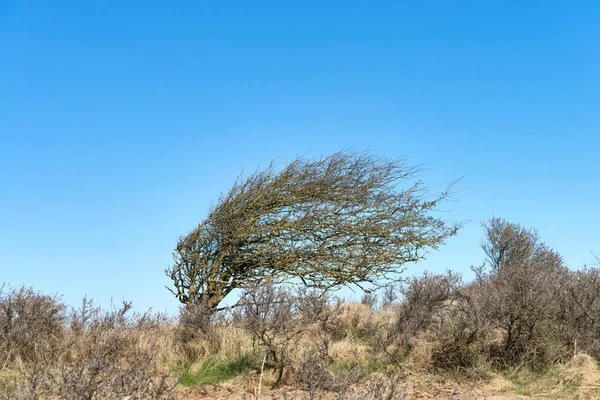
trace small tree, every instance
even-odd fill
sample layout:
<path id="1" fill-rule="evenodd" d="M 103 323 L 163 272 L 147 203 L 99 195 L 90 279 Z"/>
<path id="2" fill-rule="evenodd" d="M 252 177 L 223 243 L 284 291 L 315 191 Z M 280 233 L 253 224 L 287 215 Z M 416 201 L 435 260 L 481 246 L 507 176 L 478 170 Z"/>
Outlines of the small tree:
<path id="1" fill-rule="evenodd" d="M 415 179 L 420 170 L 405 165 L 402 160 L 387 161 L 362 153 L 340 152 L 317 160 L 297 158 L 278 171 L 272 162 L 265 170 L 255 172 L 245 179 L 239 179 L 211 210 L 205 220 L 186 236 L 180 239 L 174 253 L 174 265 L 165 271 L 174 284 L 173 294 L 184 304 L 203 302 L 214 310 L 233 289 L 251 286 L 267 278 L 274 282 L 295 278 L 311 288 L 328 289 L 346 285 L 369 283 L 374 284 L 389 274 L 402 272 L 404 264 L 421 260 L 428 249 L 436 248 L 459 229 L 458 224 L 450 224 L 431 215 L 441 202 L 449 197 L 449 191 L 427 199 L 423 182 Z"/>
<path id="2" fill-rule="evenodd" d="M 551 267 L 562 262 L 560 255 L 555 251 L 542 242 L 535 228 L 528 229 L 517 223 L 512 223 L 500 218 L 492 218 L 491 220 L 483 224 L 486 234 L 485 239 L 481 245 L 487 257 L 487 261 L 492 270 L 497 271 L 507 265 L 531 261 Z"/>
<path id="3" fill-rule="evenodd" d="M 479 305 L 479 317 L 491 328 L 502 332 L 503 340 L 490 348 L 492 361 L 501 366 L 520 363 L 532 366 L 540 366 L 559 359 L 564 356 L 565 346 L 563 321 L 566 317 L 563 304 L 564 294 L 564 285 L 568 280 L 568 272 L 559 253 L 541 241 L 535 229 L 528 229 L 518 224 L 508 222 L 502 219 L 494 218 L 484 225 L 486 229 L 486 237 L 482 246 L 488 256 L 488 264 L 473 268 L 476 278 L 472 290 Z"/>

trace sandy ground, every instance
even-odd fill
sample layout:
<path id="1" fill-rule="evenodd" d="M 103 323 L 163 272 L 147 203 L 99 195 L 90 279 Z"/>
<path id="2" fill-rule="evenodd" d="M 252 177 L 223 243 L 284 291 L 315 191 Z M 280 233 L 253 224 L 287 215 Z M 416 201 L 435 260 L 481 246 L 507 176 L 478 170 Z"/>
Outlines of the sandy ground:
<path id="1" fill-rule="evenodd" d="M 513 400 L 536 399 L 532 397 L 507 395 L 487 395 L 487 396 L 465 391 L 464 394 L 461 389 L 451 388 L 445 389 L 436 389 L 426 392 L 422 392 L 412 391 L 412 393 L 407 393 L 406 397 L 398 397 L 404 400 L 422 399 L 435 400 L 449 399 L 454 400 Z M 198 400 L 203 399 L 226 400 L 253 400 L 257 397 L 250 391 L 244 392 L 222 385 L 204 385 L 206 386 L 182 389 L 180 399 Z M 307 398 L 304 393 L 298 391 L 288 390 L 284 388 L 276 391 L 267 389 L 261 393 L 260 399 L 265 400 L 306 400 Z M 333 397 L 325 397 L 324 399 L 333 399 Z"/>
<path id="2" fill-rule="evenodd" d="M 257 398 L 251 393 L 241 393 L 229 388 L 218 385 L 210 385 L 202 387 L 186 389 L 181 393 L 181 399 L 197 400 L 202 399 L 227 400 L 254 400 Z M 487 396 L 468 394 L 460 394 L 459 391 L 452 396 L 452 389 L 447 393 L 444 394 L 440 393 L 416 393 L 411 396 L 404 397 L 405 400 L 419 399 L 438 400 L 448 399 L 457 400 L 515 400 L 536 399 L 532 397 L 522 396 L 494 395 Z M 305 400 L 307 399 L 303 393 L 282 389 L 277 391 L 268 390 L 261 393 L 260 400 Z"/>

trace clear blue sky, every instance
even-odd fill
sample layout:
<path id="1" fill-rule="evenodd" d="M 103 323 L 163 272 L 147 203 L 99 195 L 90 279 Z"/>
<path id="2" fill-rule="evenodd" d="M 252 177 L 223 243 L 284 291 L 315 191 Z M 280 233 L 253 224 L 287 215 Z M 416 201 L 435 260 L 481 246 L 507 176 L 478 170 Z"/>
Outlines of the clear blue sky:
<path id="1" fill-rule="evenodd" d="M 537 228 L 545 241 L 559 250 L 572 268 L 593 262 L 591 250 L 600 251 L 600 132 L 600 3 L 596 1 L 275 1 L 44 1 L 34 2 L 0 1 L 0 280 L 15 286 L 26 283 L 46 292 L 61 292 L 68 303 L 76 303 L 86 293 L 106 306 L 111 298 L 133 300 L 138 309 L 176 310 L 178 302 L 162 287 L 170 283 L 163 273 L 178 238 L 201 221 L 210 203 L 226 190 L 243 168 L 250 171 L 274 158 L 286 161 L 298 155 L 318 156 L 346 148 L 365 149 L 390 158 L 406 155 L 411 164 L 429 164 L 423 177 L 433 191 L 440 191 L 449 181 L 466 174 L 457 202 L 447 204 L 448 219 L 470 221 L 463 231 L 412 271 L 454 269 L 464 271 L 483 260 L 480 222 L 496 216 Z"/>

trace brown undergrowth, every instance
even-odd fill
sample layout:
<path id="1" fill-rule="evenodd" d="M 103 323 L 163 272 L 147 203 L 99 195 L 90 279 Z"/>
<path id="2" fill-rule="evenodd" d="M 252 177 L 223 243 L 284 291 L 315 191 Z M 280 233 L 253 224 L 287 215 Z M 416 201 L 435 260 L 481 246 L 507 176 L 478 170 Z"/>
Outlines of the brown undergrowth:
<path id="1" fill-rule="evenodd" d="M 332 298 L 326 293 L 264 285 L 245 297 L 234 311 L 215 314 L 200 306 L 183 309 L 177 319 L 154 313 L 134 313 L 128 303 L 104 311 L 86 300 L 77 308 L 66 307 L 59 297 L 46 295 L 27 288 L 4 288 L 0 295 L 0 399 L 174 399 L 178 398 L 235 399 L 253 399 L 261 381 L 262 399 L 359 399 L 466 398 L 470 396 L 517 395 L 539 398 L 600 398 L 600 372 L 595 358 L 584 353 L 587 346 L 594 351 L 597 343 L 582 340 L 573 348 L 559 336 L 532 337 L 531 347 L 526 337 L 518 337 L 524 350 L 541 351 L 546 339 L 556 359 L 541 364 L 547 355 L 523 353 L 511 362 L 497 363 L 498 349 L 506 349 L 507 332 L 490 322 L 490 314 L 479 311 L 477 287 L 464 286 L 456 276 L 449 274 L 416 278 L 401 289 L 400 301 L 385 305 L 346 303 Z M 578 332 L 575 323 L 570 332 Z"/>

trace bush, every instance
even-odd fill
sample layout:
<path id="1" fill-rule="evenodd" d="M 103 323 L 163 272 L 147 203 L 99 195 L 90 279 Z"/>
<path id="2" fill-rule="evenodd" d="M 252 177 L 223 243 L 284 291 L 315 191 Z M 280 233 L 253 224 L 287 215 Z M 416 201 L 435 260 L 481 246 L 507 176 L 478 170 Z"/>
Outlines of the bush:
<path id="1" fill-rule="evenodd" d="M 475 281 L 465 284 L 459 274 L 450 272 L 413 277 L 397 287 L 389 286 L 381 298 L 382 308 L 373 308 L 375 296 L 365 296 L 360 303 L 334 303 L 328 293 L 299 287 L 276 285 L 269 281 L 247 289 L 234 312 L 216 312 L 200 303 L 191 304 L 181 310 L 176 324 L 161 314 L 133 313 L 130 302 L 104 311 L 85 298 L 81 306 L 68 312 L 60 297 L 45 295 L 25 287 L 0 289 L 0 399 L 174 399 L 175 377 L 168 372 L 170 366 L 182 385 L 215 384 L 242 374 L 256 373 L 266 353 L 267 382 L 280 386 L 287 383 L 305 391 L 306 399 L 399 399 L 404 397 L 389 378 L 377 378 L 383 373 L 390 374 L 406 367 L 430 373 L 478 378 L 491 367 L 514 376 L 528 376 L 573 358 L 572 368 L 582 359 L 595 368 L 595 363 L 584 352 L 600 360 L 600 267 L 569 271 L 563 264 L 560 255 L 540 241 L 536 232 L 497 219 L 488 231 L 487 263 L 474 269 Z"/>
<path id="2" fill-rule="evenodd" d="M 574 353 L 579 352 L 585 352 L 600 361 L 600 268 L 583 268 L 582 270 L 571 272 L 567 278 L 562 281 L 563 295 L 564 304 L 561 325 L 566 332 L 572 339 L 570 344 Z"/>
<path id="3" fill-rule="evenodd" d="M 398 377 L 374 377 L 359 385 L 349 385 L 340 390 L 335 393 L 335 400 L 401 400 L 410 398 L 405 393 L 398 389 L 397 385 Z"/>
<path id="4" fill-rule="evenodd" d="M 18 289 L 8 288 L 3 285 L 0 289 L 0 362 L 6 365 L 15 361 L 32 362 L 39 358 L 54 358 L 65 333 L 66 306 L 62 302 L 60 297 L 56 295 L 45 295 L 35 291 L 31 288 L 22 287 Z"/>
<path id="5" fill-rule="evenodd" d="M 473 291 L 478 310 L 481 328 L 489 334 L 494 331 L 499 333 L 501 339 L 485 344 L 486 355 L 495 367 L 502 368 L 523 364 L 535 368 L 543 367 L 559 361 L 566 360 L 569 356 L 569 339 L 559 321 L 565 315 L 561 311 L 561 304 L 564 299 L 560 288 L 566 276 L 558 264 L 555 269 L 534 261 L 504 265 L 500 270 L 484 273 L 481 268 L 475 269 L 477 278 Z"/>
<path id="6" fill-rule="evenodd" d="M 295 386 L 306 392 L 306 396 L 308 400 L 314 400 L 320 398 L 321 393 L 332 388 L 334 384 L 334 376 L 329 369 L 330 363 L 319 354 L 314 352 L 310 352 L 301 359 L 298 366 L 295 381 Z"/>
<path id="7" fill-rule="evenodd" d="M 311 290 L 301 287 L 294 290 L 288 287 L 277 286 L 268 281 L 246 292 L 240 302 L 240 318 L 244 326 L 251 334 L 256 342 L 261 344 L 265 348 L 268 365 L 275 368 L 277 377 L 274 386 L 281 386 L 289 377 L 295 367 L 294 355 L 299 353 L 301 340 L 310 332 L 319 331 L 320 343 L 316 343 L 322 357 L 328 358 L 329 332 L 334 320 L 334 315 L 328 306 L 329 298 L 325 292 Z"/>
<path id="8" fill-rule="evenodd" d="M 124 303 L 122 307 L 103 312 L 85 299 L 82 307 L 72 312 L 70 318 L 62 328 L 63 335 L 60 342 L 50 340 L 55 346 L 53 353 L 35 352 L 33 358 L 16 366 L 19 376 L 14 386 L 10 388 L 9 399 L 40 399 L 56 397 L 63 399 L 110 399 L 120 400 L 127 396 L 131 399 L 174 399 L 173 391 L 175 382 L 163 368 L 161 364 L 163 341 L 170 336 L 171 332 L 161 332 L 165 327 L 165 319 L 162 315 L 149 313 L 128 315 L 132 304 Z M 46 344 L 42 349 L 48 349 Z"/>
<path id="9" fill-rule="evenodd" d="M 439 371 L 446 371 L 471 368 L 475 361 L 475 353 L 473 347 L 478 337 L 478 327 L 474 318 L 474 311 L 470 299 L 463 290 L 461 275 L 449 271 L 445 274 L 426 274 L 411 279 L 401 286 L 400 291 L 404 300 L 397 309 L 397 318 L 389 333 L 387 338 L 382 339 L 391 350 L 387 354 L 397 361 L 414 351 L 414 346 L 418 344 L 429 348 L 420 358 L 427 357 L 419 362 L 423 368 Z"/>

